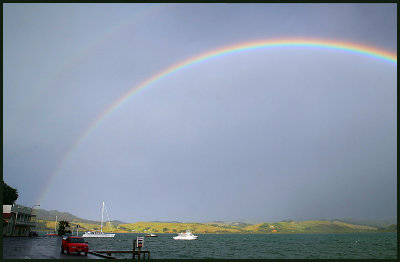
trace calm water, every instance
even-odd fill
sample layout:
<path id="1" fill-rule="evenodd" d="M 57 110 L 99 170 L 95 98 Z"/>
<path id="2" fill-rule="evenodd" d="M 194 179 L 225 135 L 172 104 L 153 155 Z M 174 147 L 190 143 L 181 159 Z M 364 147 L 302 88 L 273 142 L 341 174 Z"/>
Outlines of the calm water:
<path id="1" fill-rule="evenodd" d="M 157 238 L 151 238 L 145 237 L 143 250 L 147 250 L 151 251 L 151 259 L 205 259 L 209 258 L 220 259 L 224 258 L 257 259 L 287 259 L 328 258 L 332 259 L 353 258 L 368 258 L 397 259 L 397 233 L 364 233 L 362 234 L 197 234 L 200 238 L 190 241 L 179 241 L 171 238 L 177 234 L 159 234 Z M 138 236 L 144 236 L 144 234 L 116 234 L 115 238 L 104 238 L 100 239 L 92 238 L 86 238 L 89 244 L 91 250 L 132 250 L 133 241 Z M 131 255 L 125 254 L 114 254 L 118 258 L 131 258 Z"/>

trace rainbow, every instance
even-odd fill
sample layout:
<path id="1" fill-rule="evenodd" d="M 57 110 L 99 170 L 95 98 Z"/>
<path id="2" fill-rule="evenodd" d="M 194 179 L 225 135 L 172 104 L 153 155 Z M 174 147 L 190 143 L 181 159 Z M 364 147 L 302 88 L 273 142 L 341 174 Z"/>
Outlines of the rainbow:
<path id="1" fill-rule="evenodd" d="M 275 40 L 270 40 L 250 42 L 227 46 L 197 55 L 188 59 L 172 65 L 161 71 L 153 75 L 138 85 L 133 87 L 126 93 L 116 100 L 94 119 L 70 148 L 48 181 L 43 192 L 38 199 L 38 203 L 41 201 L 55 179 L 61 172 L 66 165 L 73 154 L 83 143 L 87 137 L 109 117 L 114 112 L 123 106 L 131 98 L 140 91 L 183 69 L 201 62 L 233 54 L 251 50 L 260 50 L 278 48 L 305 48 L 324 49 L 332 51 L 341 52 L 363 56 L 383 61 L 397 67 L 397 54 L 388 52 L 377 48 L 348 42 L 334 41 L 315 39 L 277 39 Z"/>

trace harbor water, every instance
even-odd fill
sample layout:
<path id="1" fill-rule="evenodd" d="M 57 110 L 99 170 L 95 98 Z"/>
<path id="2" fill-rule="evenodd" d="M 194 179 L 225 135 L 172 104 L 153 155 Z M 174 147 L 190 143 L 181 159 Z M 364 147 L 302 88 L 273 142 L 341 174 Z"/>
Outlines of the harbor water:
<path id="1" fill-rule="evenodd" d="M 158 237 L 145 237 L 143 250 L 150 250 L 152 259 L 310 259 L 397 259 L 397 233 L 367 233 L 351 234 L 346 234 L 195 234 L 199 236 L 197 240 L 174 240 L 173 236 L 177 234 L 158 234 Z M 90 250 L 132 250 L 134 240 L 138 236 L 144 236 L 144 234 L 125 233 L 127 234 L 118 234 L 113 238 L 85 238 L 89 242 Z M 132 258 L 131 254 L 113 254 L 118 258 Z"/>

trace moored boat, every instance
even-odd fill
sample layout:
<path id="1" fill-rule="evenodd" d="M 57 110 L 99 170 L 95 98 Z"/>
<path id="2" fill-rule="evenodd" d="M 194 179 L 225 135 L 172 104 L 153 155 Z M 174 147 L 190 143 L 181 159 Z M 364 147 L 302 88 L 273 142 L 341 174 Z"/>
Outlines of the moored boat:
<path id="1" fill-rule="evenodd" d="M 114 237 L 115 235 L 114 233 L 110 234 L 111 233 L 105 233 L 101 231 L 97 231 L 91 230 L 93 231 L 88 231 L 83 234 L 82 237 Z"/>
<path id="2" fill-rule="evenodd" d="M 186 232 L 184 233 L 179 233 L 178 236 L 172 237 L 176 240 L 195 240 L 199 237 L 198 236 L 194 235 L 189 231 L 191 230 L 186 230 Z"/>
<path id="3" fill-rule="evenodd" d="M 58 234 L 54 233 L 49 233 L 45 234 L 45 236 L 58 236 Z"/>
<path id="4" fill-rule="evenodd" d="M 103 237 L 111 238 L 115 236 L 115 234 L 113 233 L 104 233 L 102 229 L 103 227 L 103 216 L 105 207 L 105 203 L 103 201 L 102 204 L 102 214 L 101 227 L 100 231 L 97 231 L 93 230 L 85 232 L 82 236 L 83 237 Z M 111 228 L 111 224 L 109 220 L 109 222 Z M 107 215 L 108 217 L 108 212 Z"/>

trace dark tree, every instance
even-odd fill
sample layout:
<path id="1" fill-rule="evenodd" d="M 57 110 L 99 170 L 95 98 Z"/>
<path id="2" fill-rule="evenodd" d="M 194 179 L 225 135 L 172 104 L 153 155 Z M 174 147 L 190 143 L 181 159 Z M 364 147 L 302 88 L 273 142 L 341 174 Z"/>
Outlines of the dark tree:
<path id="1" fill-rule="evenodd" d="M 59 222 L 58 235 L 61 236 L 66 234 L 67 233 L 71 233 L 71 230 L 67 230 L 66 228 L 70 227 L 69 222 L 64 220 L 60 221 Z"/>
<path id="2" fill-rule="evenodd" d="M 18 193 L 17 190 L 11 187 L 4 182 L 4 179 L 3 182 L 2 186 L 3 194 L 3 204 L 6 205 L 10 205 L 14 204 L 18 197 Z"/>

